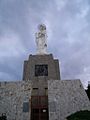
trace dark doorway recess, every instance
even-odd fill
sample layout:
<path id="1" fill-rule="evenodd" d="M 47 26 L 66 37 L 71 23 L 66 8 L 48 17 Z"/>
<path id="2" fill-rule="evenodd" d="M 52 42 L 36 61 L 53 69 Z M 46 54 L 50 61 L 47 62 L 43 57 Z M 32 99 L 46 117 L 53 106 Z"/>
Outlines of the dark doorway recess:
<path id="1" fill-rule="evenodd" d="M 46 96 L 32 96 L 31 99 L 31 120 L 49 120 L 48 111 L 48 97 Z"/>

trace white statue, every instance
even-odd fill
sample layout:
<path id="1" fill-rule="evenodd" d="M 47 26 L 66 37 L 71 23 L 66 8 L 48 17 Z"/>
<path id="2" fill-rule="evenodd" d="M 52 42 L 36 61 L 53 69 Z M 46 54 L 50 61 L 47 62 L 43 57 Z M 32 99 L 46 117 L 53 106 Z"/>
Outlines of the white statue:
<path id="1" fill-rule="evenodd" d="M 38 54 L 42 55 L 48 53 L 46 51 L 47 47 L 46 38 L 47 40 L 46 27 L 44 24 L 40 24 L 42 25 L 39 25 L 38 29 L 39 31 L 35 34 L 36 36 L 36 40 L 37 50 L 37 54 Z"/>

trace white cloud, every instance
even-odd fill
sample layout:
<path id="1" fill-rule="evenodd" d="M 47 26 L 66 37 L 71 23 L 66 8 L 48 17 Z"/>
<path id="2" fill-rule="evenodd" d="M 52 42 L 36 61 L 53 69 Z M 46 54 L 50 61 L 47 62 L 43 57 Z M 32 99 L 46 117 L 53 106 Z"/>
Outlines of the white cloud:
<path id="1" fill-rule="evenodd" d="M 58 12 L 59 11 L 64 7 L 65 7 L 65 6 L 67 2 L 67 0 L 55 0 L 55 1 L 57 8 Z"/>
<path id="2" fill-rule="evenodd" d="M 76 76 L 77 79 L 78 77 L 81 81 L 85 89 L 86 89 L 88 85 L 88 81 L 90 81 L 90 74 L 86 73 L 85 74 L 83 73 Z"/>
<path id="3" fill-rule="evenodd" d="M 14 76 L 10 74 L 4 72 L 0 72 L 0 78 L 3 78 L 3 81 L 9 81 L 7 80 L 11 81 L 9 80 L 14 80 Z"/>
<path id="4" fill-rule="evenodd" d="M 90 73 L 90 66 L 86 67 L 85 67 L 83 71 L 88 74 Z"/>
<path id="5" fill-rule="evenodd" d="M 88 0 L 84 1 L 86 0 L 82 0 L 78 3 L 79 11 L 77 14 L 78 17 L 82 17 L 82 18 L 87 16 L 87 14 L 89 14 L 90 7 L 88 3 Z"/>
<path id="6" fill-rule="evenodd" d="M 2 58 L 5 57 L 17 57 L 21 56 L 21 53 L 22 55 L 25 51 L 24 47 L 21 42 L 21 40 L 19 36 L 19 35 L 14 32 L 10 30 L 8 30 L 4 31 L 4 32 L 0 37 L 0 58 L 4 59 Z"/>
<path id="7" fill-rule="evenodd" d="M 81 15 L 79 14 L 81 17 L 85 17 L 87 15 L 90 8 L 87 6 L 86 8 L 81 11 Z"/>

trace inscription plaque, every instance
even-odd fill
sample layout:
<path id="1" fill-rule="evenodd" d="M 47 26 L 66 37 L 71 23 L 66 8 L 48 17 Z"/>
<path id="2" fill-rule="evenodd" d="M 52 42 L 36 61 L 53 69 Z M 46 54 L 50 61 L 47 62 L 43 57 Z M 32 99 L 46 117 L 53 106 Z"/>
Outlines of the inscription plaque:
<path id="1" fill-rule="evenodd" d="M 29 102 L 24 102 L 23 105 L 23 112 L 29 112 Z"/>

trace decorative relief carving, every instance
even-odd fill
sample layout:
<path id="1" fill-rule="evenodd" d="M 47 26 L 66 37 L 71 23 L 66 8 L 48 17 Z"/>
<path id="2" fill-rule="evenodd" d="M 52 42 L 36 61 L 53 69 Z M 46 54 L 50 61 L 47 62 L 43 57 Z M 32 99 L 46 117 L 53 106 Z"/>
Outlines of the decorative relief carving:
<path id="1" fill-rule="evenodd" d="M 48 76 L 48 65 L 35 65 L 35 76 Z"/>

